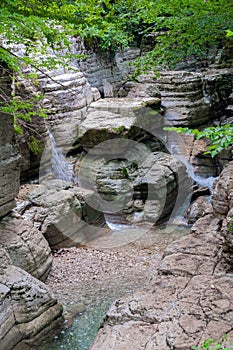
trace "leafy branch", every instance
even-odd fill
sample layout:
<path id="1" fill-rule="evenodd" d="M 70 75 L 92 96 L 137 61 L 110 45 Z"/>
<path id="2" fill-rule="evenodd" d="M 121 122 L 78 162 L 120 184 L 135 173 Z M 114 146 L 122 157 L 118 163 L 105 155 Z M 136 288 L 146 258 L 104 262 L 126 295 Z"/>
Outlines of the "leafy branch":
<path id="1" fill-rule="evenodd" d="M 209 146 L 207 146 L 207 151 L 203 154 L 210 154 L 212 158 L 213 157 L 214 157 L 222 151 L 222 150 L 227 149 L 230 147 L 232 148 L 233 142 L 233 124 L 226 124 L 222 126 L 212 126 L 208 127 L 201 131 L 197 129 L 192 129 L 180 127 L 165 127 L 164 130 L 171 131 L 175 131 L 178 133 L 183 133 L 187 135 L 191 135 L 190 134 L 194 135 L 197 140 L 203 138 L 207 138 L 213 143 Z M 233 148 L 231 151 L 233 152 Z"/>

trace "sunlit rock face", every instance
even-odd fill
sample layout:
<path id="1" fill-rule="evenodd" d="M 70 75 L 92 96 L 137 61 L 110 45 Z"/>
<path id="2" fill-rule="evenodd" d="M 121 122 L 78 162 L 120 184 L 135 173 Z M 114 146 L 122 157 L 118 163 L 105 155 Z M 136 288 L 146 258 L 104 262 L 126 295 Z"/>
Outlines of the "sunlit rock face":
<path id="1" fill-rule="evenodd" d="M 41 239 L 40 247 L 34 249 L 33 254 L 38 262 L 40 259 L 40 269 L 34 262 L 34 269 L 46 272 L 46 267 L 49 267 L 50 251 L 49 245 L 53 249 L 58 249 L 64 247 L 78 246 L 86 243 L 96 238 L 101 232 L 101 227 L 105 224 L 104 216 L 98 203 L 98 199 L 96 195 L 93 191 L 86 189 L 82 189 L 69 182 L 57 179 L 48 179 L 43 181 L 40 185 L 27 185 L 31 189 L 28 200 L 19 202 L 19 210 L 22 214 L 23 222 L 24 226 L 31 227 L 31 246 Z M 30 255 L 25 262 L 25 265 L 30 259 Z M 95 208 L 90 204 L 96 203 Z M 23 247 L 25 251 L 28 247 Z M 45 236 L 45 242 L 42 240 Z M 40 257 L 37 255 L 40 251 Z M 47 250 L 43 251 L 46 246 Z M 38 236 L 35 232 L 39 232 Z M 23 235 L 26 237 L 26 233 Z"/>

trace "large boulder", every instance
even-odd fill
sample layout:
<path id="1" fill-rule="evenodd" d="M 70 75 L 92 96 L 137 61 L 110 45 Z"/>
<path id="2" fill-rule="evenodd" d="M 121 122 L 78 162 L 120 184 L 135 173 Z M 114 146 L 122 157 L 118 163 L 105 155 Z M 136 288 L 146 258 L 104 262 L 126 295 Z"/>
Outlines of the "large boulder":
<path id="1" fill-rule="evenodd" d="M 170 214 L 177 198 L 178 186 L 186 176 L 185 167 L 177 160 L 173 156 L 169 155 L 165 145 L 167 138 L 163 129 L 163 118 L 160 112 L 160 100 L 154 97 L 138 98 L 139 99 L 124 98 L 100 100 L 91 104 L 86 119 L 79 125 L 79 136 L 76 143 L 86 152 L 82 160 L 76 163 L 76 174 L 80 187 L 91 189 L 98 193 L 102 209 L 108 216 L 112 222 L 138 223 L 147 222 L 155 223 L 159 220 L 163 219 Z"/>
<path id="2" fill-rule="evenodd" d="M 36 278 L 44 280 L 47 276 L 51 268 L 52 262 L 52 257 L 50 248 L 47 241 L 42 234 L 33 224 L 30 220 L 24 219 L 19 214 L 13 214 L 5 217 L 0 223 L 0 243 L 8 253 L 14 265 L 26 271 Z"/>
<path id="3" fill-rule="evenodd" d="M 27 344 L 29 349 L 40 343 L 45 339 L 63 322 L 62 310 L 62 306 L 59 305 L 47 286 L 20 268 L 13 265 L 10 257 L 2 246 L 0 246 L 0 325 L 0 341 L 2 350 L 10 350 L 20 344 L 24 349 Z"/>
<path id="4" fill-rule="evenodd" d="M 88 110 L 85 120 L 82 121 L 79 126 L 78 137 L 76 141 L 79 144 L 88 152 L 91 148 L 107 140 L 118 138 L 130 139 L 138 141 L 147 142 L 149 147 L 155 150 L 163 150 L 166 148 L 158 137 L 163 125 L 163 119 L 160 113 L 160 99 L 153 97 L 147 97 L 145 98 L 111 98 L 104 100 L 99 100 L 91 104 Z"/>
<path id="5" fill-rule="evenodd" d="M 100 209 L 91 207 L 90 203 L 95 202 L 98 207 L 98 201 L 94 192 L 89 190 L 81 189 L 73 184 L 60 180 L 57 179 L 53 180 L 48 180 L 43 182 L 39 185 L 33 186 L 33 190 L 29 196 L 29 201 L 22 215 L 26 219 L 30 220 L 33 224 L 44 236 L 52 249 L 81 245 L 95 238 L 98 233 L 105 222 L 103 214 Z"/>

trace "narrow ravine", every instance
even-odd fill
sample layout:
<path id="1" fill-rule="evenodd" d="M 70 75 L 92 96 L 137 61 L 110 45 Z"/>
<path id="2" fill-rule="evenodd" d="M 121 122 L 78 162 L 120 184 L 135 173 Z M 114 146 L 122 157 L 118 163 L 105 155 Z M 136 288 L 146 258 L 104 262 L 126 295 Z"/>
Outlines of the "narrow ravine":
<path id="1" fill-rule="evenodd" d="M 156 270 L 160 261 L 161 255 L 168 244 L 184 235 L 189 231 L 188 227 L 179 227 L 171 226 L 169 227 L 148 229 L 148 232 L 138 239 L 125 245 L 111 248 L 97 249 L 90 247 L 62 249 L 54 254 L 54 261 L 52 271 L 46 283 L 50 286 L 58 299 L 63 304 L 65 311 L 66 322 L 65 326 L 69 324 L 71 317 L 74 316 L 72 325 L 62 330 L 60 336 L 55 338 L 50 344 L 46 344 L 46 349 L 51 350 L 59 349 L 72 350 L 87 350 L 91 344 L 101 324 L 108 309 L 113 301 L 121 297 L 142 287 L 149 287 L 153 278 L 156 276 Z M 130 228 L 123 233 L 131 235 Z M 121 231 L 115 232 L 113 230 L 112 235 L 116 234 L 120 235 Z M 45 348 L 45 344 L 42 344 L 41 350 Z"/>

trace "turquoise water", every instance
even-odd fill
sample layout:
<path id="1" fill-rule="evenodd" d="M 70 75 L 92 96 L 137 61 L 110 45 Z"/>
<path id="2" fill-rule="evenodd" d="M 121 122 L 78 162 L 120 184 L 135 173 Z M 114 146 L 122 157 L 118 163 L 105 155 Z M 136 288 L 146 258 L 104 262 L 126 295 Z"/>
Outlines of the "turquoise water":
<path id="1" fill-rule="evenodd" d="M 40 346 L 39 350 L 88 350 L 94 339 L 100 327 L 111 304 L 117 299 L 137 289 L 145 283 L 149 283 L 149 276 L 134 277 L 133 270 L 127 281 L 120 280 L 112 286 L 108 285 L 107 287 L 99 289 L 98 288 L 94 288 L 83 294 L 79 294 L 80 301 L 86 306 L 86 310 L 74 317 L 72 325 L 69 328 L 65 329 L 49 343 Z M 166 245 L 188 233 L 188 228 L 184 227 L 176 227 L 176 231 L 166 232 L 158 229 L 154 232 L 153 241 L 157 243 L 156 245 L 160 246 L 162 241 Z"/>
<path id="2" fill-rule="evenodd" d="M 85 312 L 81 313 L 74 318 L 72 325 L 68 328 L 62 331 L 60 335 L 53 340 L 50 344 L 45 344 L 40 347 L 40 350 L 79 350 L 88 350 L 95 337 L 112 302 L 116 299 L 116 295 L 112 295 L 105 298 L 97 300 L 91 304 Z"/>

